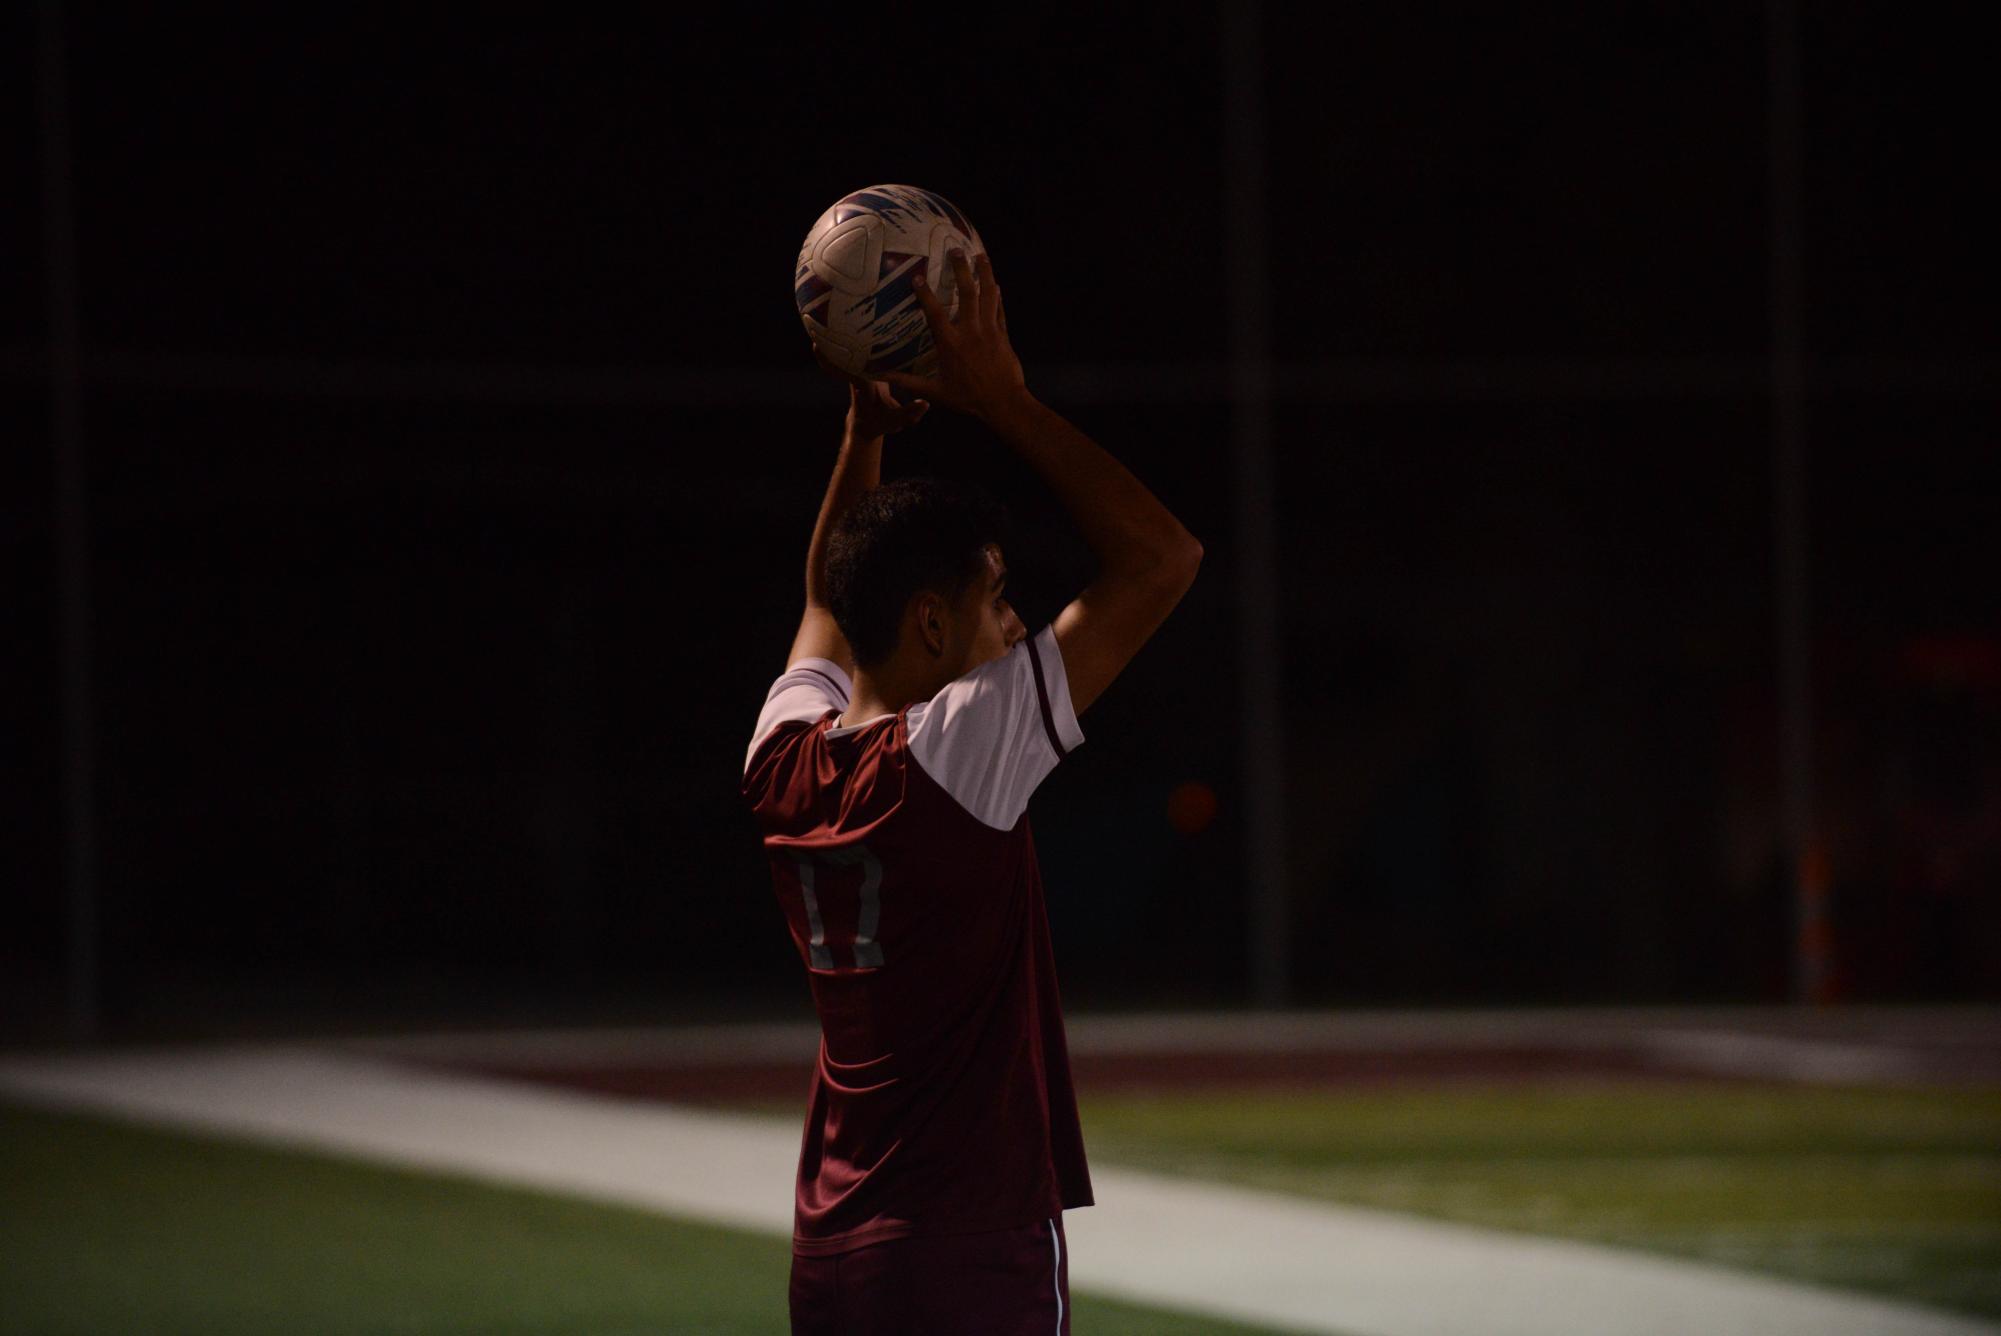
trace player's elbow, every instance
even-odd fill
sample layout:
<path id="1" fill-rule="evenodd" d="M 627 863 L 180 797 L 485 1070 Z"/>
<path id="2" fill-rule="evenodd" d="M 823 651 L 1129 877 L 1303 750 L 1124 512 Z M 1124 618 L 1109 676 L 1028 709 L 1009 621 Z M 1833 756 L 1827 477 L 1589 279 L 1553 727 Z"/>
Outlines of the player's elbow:
<path id="1" fill-rule="evenodd" d="M 1184 530 L 1178 530 L 1175 534 L 1129 549 L 1119 561 L 1106 563 L 1101 569 L 1103 575 L 1126 587 L 1170 594 L 1176 599 L 1191 586 L 1201 563 L 1203 552 L 1201 543 Z"/>
<path id="2" fill-rule="evenodd" d="M 1167 560 L 1167 570 L 1183 591 L 1191 586 L 1199 570 L 1204 554 L 1204 548 L 1200 541 L 1184 531 L 1180 542 L 1176 544 Z"/>
<path id="3" fill-rule="evenodd" d="M 1172 608 L 1192 586 L 1200 567 L 1203 549 L 1198 541 L 1184 533 L 1183 539 L 1167 546 L 1156 554 L 1144 576 L 1144 583 L 1152 595 L 1161 601 L 1165 608 Z"/>

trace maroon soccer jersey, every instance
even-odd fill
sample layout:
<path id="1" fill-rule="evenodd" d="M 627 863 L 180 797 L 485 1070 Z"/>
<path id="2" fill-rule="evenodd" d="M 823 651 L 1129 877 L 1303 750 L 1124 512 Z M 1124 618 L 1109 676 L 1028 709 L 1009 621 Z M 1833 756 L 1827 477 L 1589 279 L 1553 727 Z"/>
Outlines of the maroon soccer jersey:
<path id="1" fill-rule="evenodd" d="M 1052 627 L 944 687 L 933 699 L 847 727 L 836 727 L 851 690 L 846 673 L 826 659 L 798 660 L 772 685 L 747 757 L 742 791 L 759 819 L 778 897 L 808 975 L 823 1033 L 798 1171 L 794 1247 L 803 1255 L 829 1254 L 904 1235 L 966 1233 L 1028 1225 L 1093 1202 L 1068 1063 L 1042 884 L 1026 808 L 1030 793 L 1064 755 L 1082 741 Z"/>

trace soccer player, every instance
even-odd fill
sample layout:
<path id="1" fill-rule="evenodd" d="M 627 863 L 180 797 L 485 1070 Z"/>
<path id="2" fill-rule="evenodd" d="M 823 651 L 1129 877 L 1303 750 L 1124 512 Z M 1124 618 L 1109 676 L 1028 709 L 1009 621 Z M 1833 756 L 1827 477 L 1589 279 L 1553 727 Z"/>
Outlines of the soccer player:
<path id="1" fill-rule="evenodd" d="M 784 672 L 770 687 L 747 753 L 741 792 L 758 817 L 777 895 L 809 979 L 822 1034 L 798 1169 L 790 1301 L 793 1333 L 1061 1334 L 1070 1330 L 1062 1211 L 1093 1202 L 1072 1087 L 1042 886 L 1026 805 L 1036 787 L 1084 738 L 1078 720 L 1168 616 L 1195 578 L 1202 546 L 1122 464 L 1027 391 L 989 259 L 952 253 L 961 307 L 954 323 L 927 286 L 916 288 L 939 351 L 936 378 L 852 379 L 844 440 L 808 547 L 805 611 Z M 984 421 L 1038 472 L 1064 504 L 1098 559 L 1097 577 L 1047 625 L 1031 636 L 1008 603 L 997 507 L 976 493 L 926 479 L 878 485 L 882 438 L 916 422 L 937 402 Z"/>

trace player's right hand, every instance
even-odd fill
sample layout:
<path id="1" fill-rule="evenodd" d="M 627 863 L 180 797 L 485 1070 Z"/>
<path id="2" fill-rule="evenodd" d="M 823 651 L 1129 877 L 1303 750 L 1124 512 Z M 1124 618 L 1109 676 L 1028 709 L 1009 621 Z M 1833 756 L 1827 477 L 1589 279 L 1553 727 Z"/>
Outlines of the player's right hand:
<path id="1" fill-rule="evenodd" d="M 872 440 L 897 432 L 920 421 L 932 405 L 923 398 L 907 398 L 902 403 L 897 400 L 890 386 L 879 380 L 873 380 L 846 372 L 828 358 L 816 340 L 811 343 L 814 358 L 823 370 L 846 381 L 850 390 L 850 404 L 847 420 L 847 429 L 859 439 Z"/>
<path id="2" fill-rule="evenodd" d="M 1004 308 L 990 258 L 983 253 L 970 261 L 962 250 L 954 250 L 949 254 L 958 293 L 958 320 L 950 319 L 920 270 L 912 286 L 924 310 L 937 351 L 939 369 L 933 378 L 904 373 L 885 373 L 878 378 L 901 391 L 990 420 L 1027 395 L 1022 368 L 1008 338 Z"/>

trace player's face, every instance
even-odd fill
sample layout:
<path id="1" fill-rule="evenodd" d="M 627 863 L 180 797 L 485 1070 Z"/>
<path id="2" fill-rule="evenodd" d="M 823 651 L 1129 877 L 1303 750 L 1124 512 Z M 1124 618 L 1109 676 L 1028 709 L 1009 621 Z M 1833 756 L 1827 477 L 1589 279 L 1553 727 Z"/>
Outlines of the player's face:
<path id="1" fill-rule="evenodd" d="M 1001 656 L 1026 635 L 1026 629 L 1005 596 L 1006 568 L 999 546 L 989 544 L 984 551 L 985 563 L 983 573 L 971 583 L 960 611 L 961 624 L 967 630 L 967 656 L 959 670 L 963 673 Z"/>

